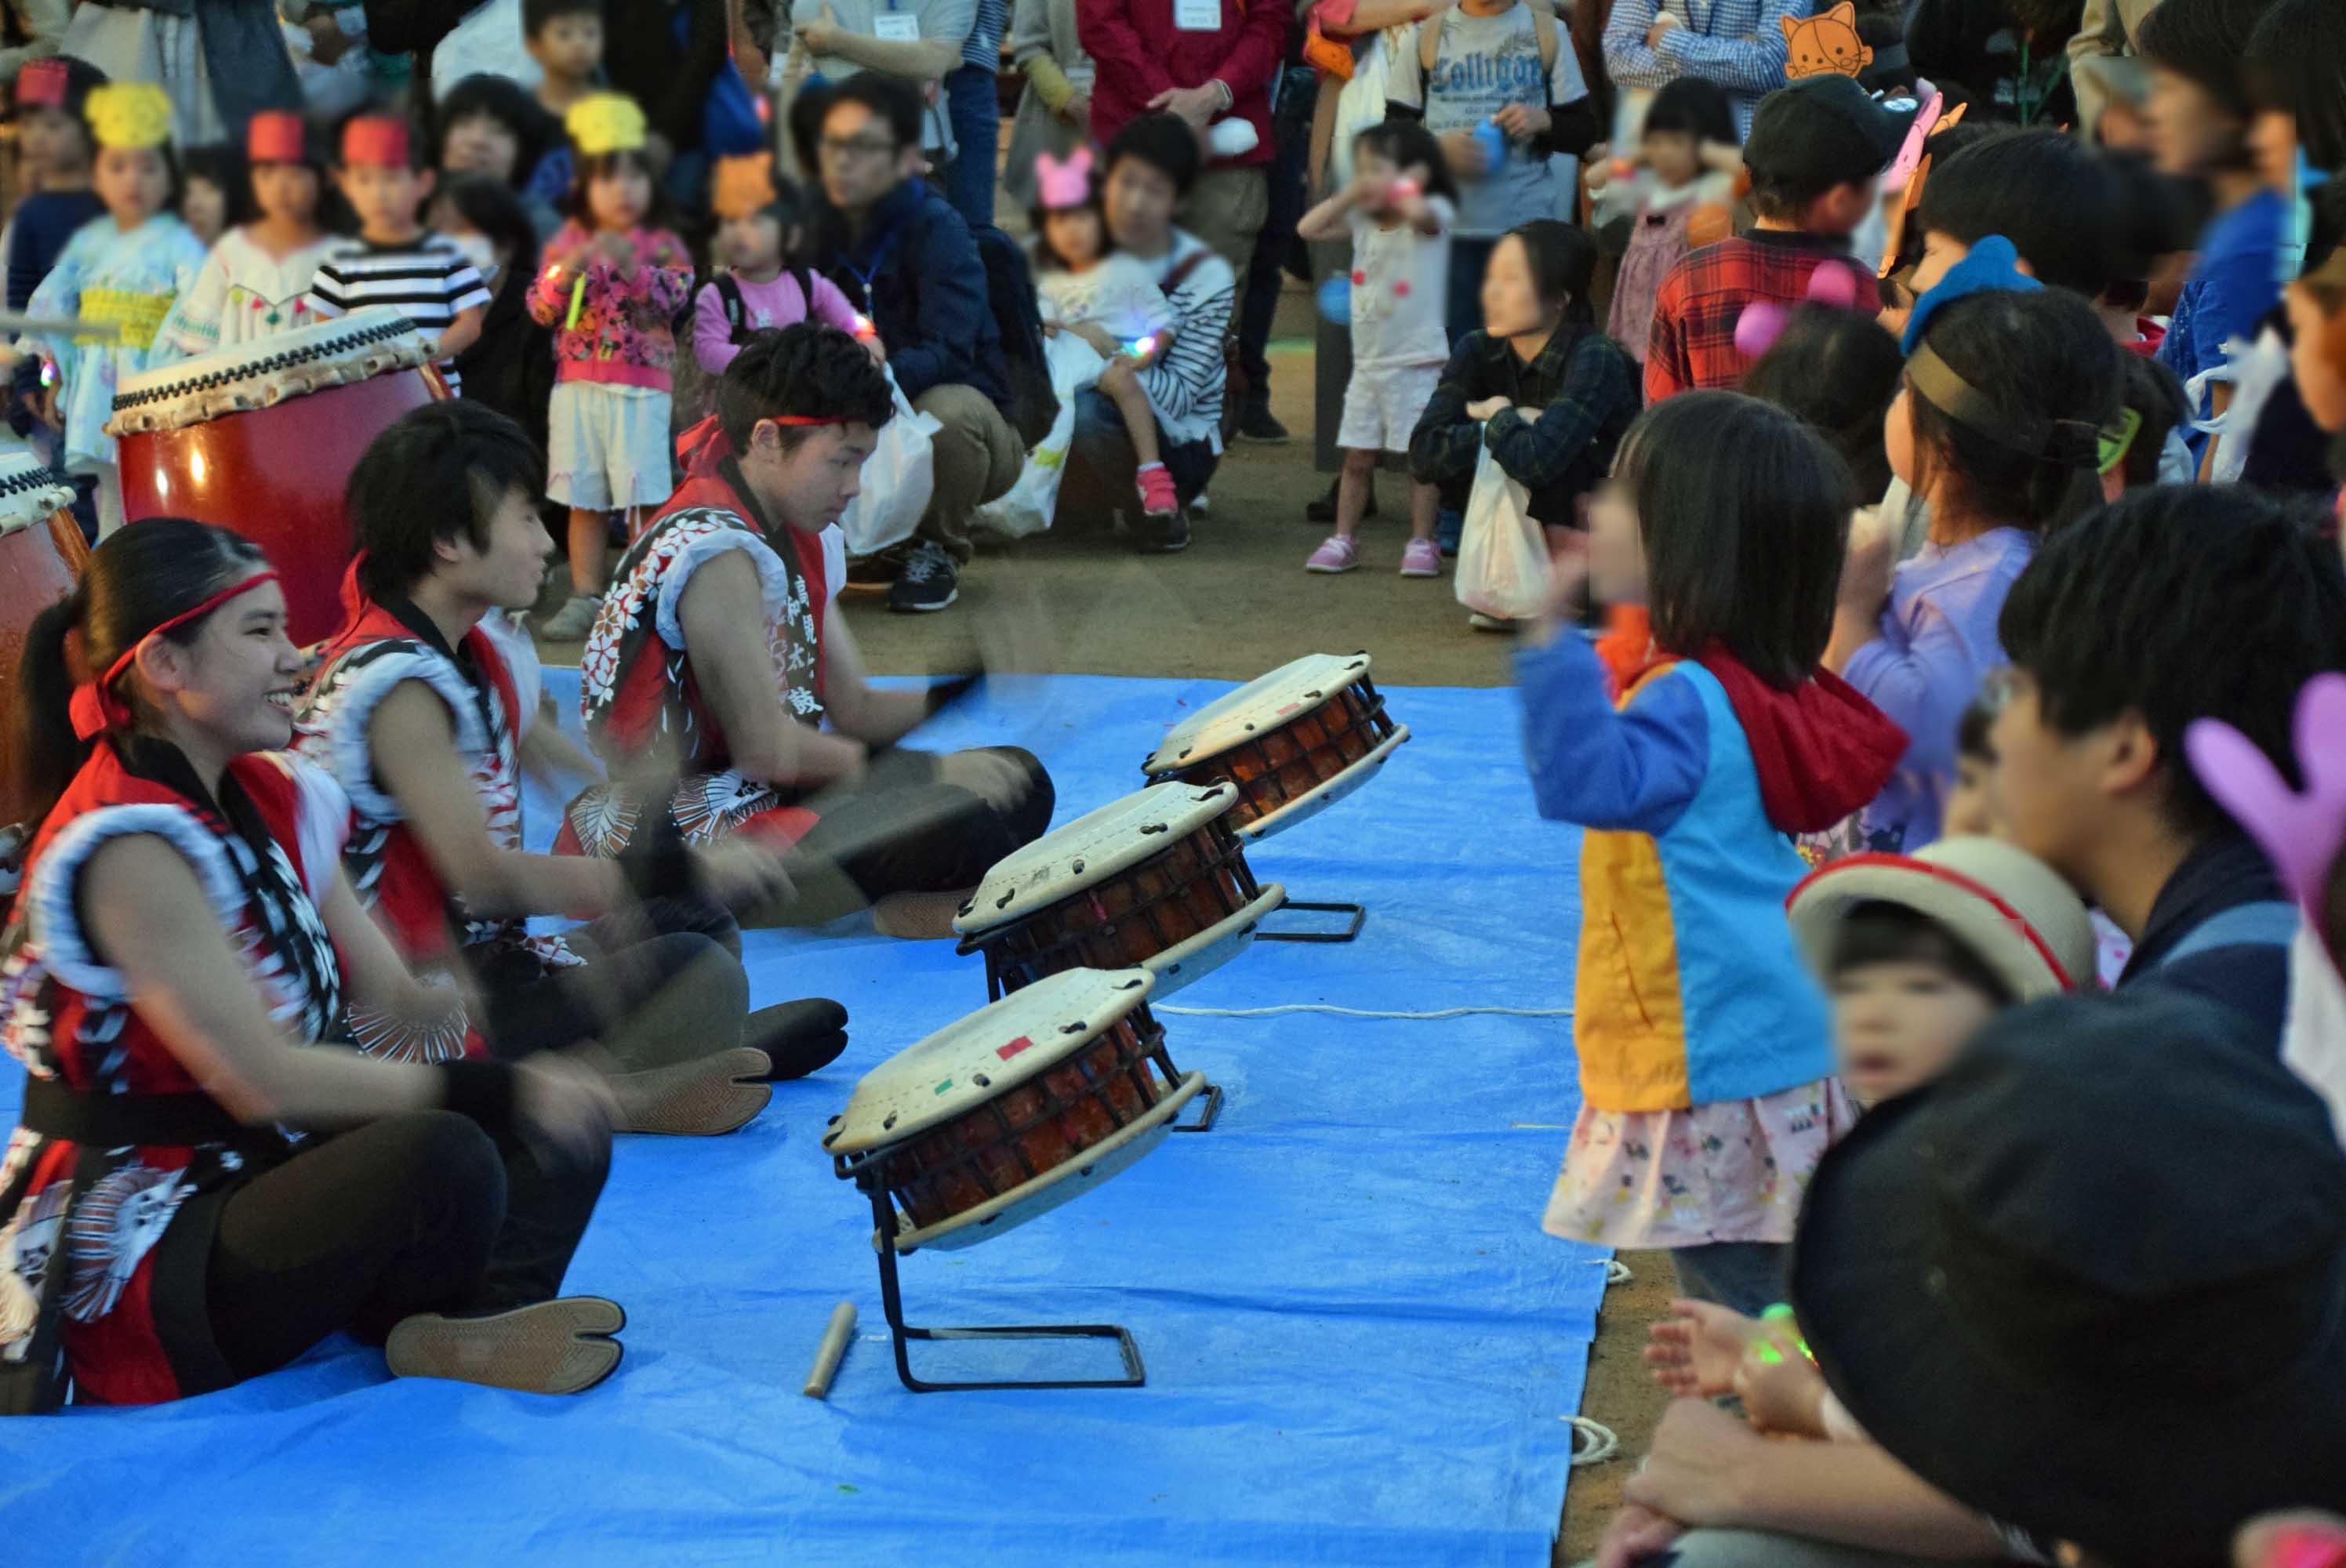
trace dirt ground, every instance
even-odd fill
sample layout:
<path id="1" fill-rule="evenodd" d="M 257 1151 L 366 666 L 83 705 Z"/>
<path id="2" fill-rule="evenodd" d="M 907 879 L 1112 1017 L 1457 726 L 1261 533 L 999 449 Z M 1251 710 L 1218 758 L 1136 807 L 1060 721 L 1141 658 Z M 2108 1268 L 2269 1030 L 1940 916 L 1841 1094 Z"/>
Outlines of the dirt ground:
<path id="1" fill-rule="evenodd" d="M 873 603 L 850 605 L 850 623 L 873 669 L 888 674 L 963 667 L 1004 622 L 1015 628 L 1025 662 L 1059 672 L 1246 679 L 1306 652 L 1371 650 L 1380 681 L 1395 686 L 1493 686 L 1507 681 L 1508 639 L 1471 631 L 1447 581 L 1401 580 L 1395 571 L 1406 526 L 1406 481 L 1397 473 L 1378 479 L 1384 517 L 1363 530 L 1363 567 L 1341 578 L 1306 575 L 1301 563 L 1328 529 L 1306 523 L 1302 508 L 1329 484 L 1312 466 L 1311 443 L 1312 353 L 1308 295 L 1290 290 L 1271 351 L 1274 412 L 1297 437 L 1287 446 L 1236 445 L 1210 485 L 1211 511 L 1196 521 L 1191 549 L 1174 557 L 1139 557 L 1114 534 L 1052 534 L 982 554 L 962 578 L 962 604 L 933 616 L 892 616 Z M 1642 1452 L 1665 1402 L 1638 1361 L 1649 1323 L 1668 1307 L 1673 1278 L 1665 1254 L 1625 1254 L 1636 1279 L 1607 1293 L 1592 1351 L 1583 1412 L 1617 1433 L 1623 1456 L 1574 1475 L 1555 1562 L 1573 1564 L 1592 1553 L 1636 1456 Z"/>

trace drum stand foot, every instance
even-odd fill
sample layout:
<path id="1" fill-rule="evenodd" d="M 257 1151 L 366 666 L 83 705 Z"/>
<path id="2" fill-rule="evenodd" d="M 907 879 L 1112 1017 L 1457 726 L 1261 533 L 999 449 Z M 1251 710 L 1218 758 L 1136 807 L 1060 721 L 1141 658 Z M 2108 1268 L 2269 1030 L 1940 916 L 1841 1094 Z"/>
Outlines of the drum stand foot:
<path id="1" fill-rule="evenodd" d="M 1139 1349 L 1128 1330 L 1116 1325 L 1051 1325 L 949 1328 L 908 1327 L 903 1319 L 895 1243 L 897 1228 L 894 1207 L 883 1190 L 872 1194 L 884 1313 L 890 1329 L 897 1373 L 903 1385 L 913 1393 L 1021 1389 L 1049 1390 L 1135 1388 L 1146 1385 L 1146 1373 Z M 907 1349 L 911 1340 L 999 1340 L 1003 1339 L 1110 1339 L 1116 1341 L 1126 1374 L 1122 1378 L 1093 1380 L 1010 1380 L 929 1382 L 913 1375 Z"/>
<path id="2" fill-rule="evenodd" d="M 1178 1133 L 1202 1133 L 1209 1131 L 1215 1125 L 1224 1101 L 1224 1092 L 1220 1086 L 1208 1083 L 1199 1097 L 1200 1113 L 1195 1121 L 1176 1123 L 1170 1130 Z"/>
<path id="3" fill-rule="evenodd" d="M 1315 902 L 1290 900 L 1272 915 L 1290 911 L 1349 916 L 1349 922 L 1334 929 L 1312 931 L 1280 931 L 1259 930 L 1255 936 L 1257 941 L 1309 943 L 1344 943 L 1356 939 L 1364 925 L 1367 912 L 1363 905 L 1348 902 Z"/>

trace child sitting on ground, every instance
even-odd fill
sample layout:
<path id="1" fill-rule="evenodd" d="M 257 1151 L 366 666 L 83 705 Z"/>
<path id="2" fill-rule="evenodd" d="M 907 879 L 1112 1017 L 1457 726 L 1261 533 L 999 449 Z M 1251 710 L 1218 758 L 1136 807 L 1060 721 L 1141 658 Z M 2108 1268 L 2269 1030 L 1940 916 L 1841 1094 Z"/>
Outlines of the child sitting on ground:
<path id="1" fill-rule="evenodd" d="M 1550 612 L 1516 661 L 1527 760 L 1540 815 L 1581 825 L 1582 930 L 1575 1029 L 1584 1103 L 1544 1223 L 1550 1234 L 1607 1247 L 1670 1248 L 1683 1291 L 1752 1314 L 1781 1295 L 1781 1259 L 1810 1173 L 1851 1117 L 1831 1074 L 1825 1010 L 1780 913 L 1805 868 L 1785 835 L 1821 829 L 1879 790 L 1905 740 L 1872 706 L 1820 668 L 1849 513 L 1847 467 L 1816 434 L 1785 412 L 1740 395 L 1704 392 L 1650 410 L 1632 429 L 1591 509 L 1587 545 L 1556 556 Z M 1593 647 L 1562 619 L 1586 581 L 1602 602 L 1645 606 L 1651 634 Z"/>
<path id="2" fill-rule="evenodd" d="M 1297 229 L 1306 241 L 1351 240 L 1352 259 L 1349 297 L 1352 363 L 1337 443 L 1345 454 L 1340 480 L 1336 534 L 1319 546 L 1305 565 L 1311 573 L 1341 574 L 1358 565 L 1357 532 L 1373 492 L 1375 468 L 1381 453 L 1407 453 L 1412 434 L 1436 391 L 1449 352 L 1443 315 L 1457 189 L 1434 137 L 1422 124 L 1399 120 L 1370 127 L 1354 137 L 1354 179 L 1351 187 L 1311 209 Z M 1402 556 L 1402 576 L 1438 577 L 1441 555 L 1433 536 L 1440 494 L 1433 484 L 1412 483 L 1411 539 Z"/>
<path id="3" fill-rule="evenodd" d="M 1168 341 L 1176 316 L 1163 290 L 1134 259 L 1116 249 L 1110 240 L 1090 149 L 1078 148 L 1063 160 L 1041 153 L 1036 159 L 1036 205 L 1033 215 L 1035 273 L 1039 313 L 1047 337 L 1079 339 L 1098 353 L 1101 365 L 1055 389 L 1063 399 L 1094 385 L 1121 413 L 1137 458 L 1136 485 L 1144 515 L 1168 521 L 1180 510 L 1175 481 L 1162 460 L 1158 423 L 1139 377 Z"/>
<path id="4" fill-rule="evenodd" d="M 1912 743 L 1888 789 L 1862 814 L 1836 848 L 1909 853 L 1937 837 L 1958 720 L 1988 674 L 2003 662 L 1994 619 L 2042 535 L 2081 515 L 2103 500 L 2098 469 L 2103 432 L 2118 424 L 2122 354 L 2083 299 L 2039 286 L 2017 270 L 2010 242 L 1991 236 L 1920 300 L 1908 327 L 1906 383 L 1885 419 L 1885 440 L 1894 470 L 1931 508 L 1927 545 L 1892 571 L 1896 543 L 1886 526 L 1871 526 L 1853 540 L 1826 662 L 1905 729 Z"/>
<path id="5" fill-rule="evenodd" d="M 1880 307 L 1872 265 L 1849 260 L 1850 235 L 1874 211 L 1876 177 L 1901 151 L 1914 109 L 1892 110 L 1869 97 L 1851 77 L 1832 74 L 1805 78 L 1762 99 L 1743 152 L 1758 222 L 1751 233 L 1692 251 L 1673 266 L 1656 294 L 1644 378 L 1646 402 L 1651 405 L 1688 389 L 1727 389 L 1739 385 L 1749 362 L 1734 340 L 1744 307 L 1760 300 L 1789 308 L 1810 297 L 1810 275 L 1825 265 L 1848 271 L 1848 302 L 1869 315 Z"/>

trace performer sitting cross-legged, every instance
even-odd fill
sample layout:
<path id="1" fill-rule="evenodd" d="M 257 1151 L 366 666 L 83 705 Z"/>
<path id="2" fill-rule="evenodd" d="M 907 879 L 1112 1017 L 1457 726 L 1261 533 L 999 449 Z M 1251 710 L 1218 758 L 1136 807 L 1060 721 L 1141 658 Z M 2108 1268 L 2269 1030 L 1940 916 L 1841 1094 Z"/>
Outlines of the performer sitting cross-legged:
<path id="1" fill-rule="evenodd" d="M 594 862 L 522 850 L 518 750 L 536 716 L 536 663 L 525 642 L 492 636 L 487 618 L 533 602 L 552 544 L 536 514 L 540 458 L 519 427 L 503 415 L 458 401 L 413 411 L 377 438 L 352 474 L 346 507 L 358 553 L 346 586 L 347 615 L 296 718 L 299 749 L 332 773 L 352 801 L 345 868 L 412 963 L 447 964 L 458 952 L 484 997 L 484 1042 L 499 1056 L 592 1040 L 632 1076 L 622 1084 L 623 1130 L 720 1133 L 743 1124 L 768 1102 L 770 1089 L 734 1079 L 800 1075 L 832 1059 L 843 1046 L 844 1012 L 827 1001 L 797 1003 L 749 1015 L 737 930 L 722 901 L 762 902 L 783 886 L 775 852 L 750 843 L 695 849 L 648 840 L 624 860 Z M 418 1034 L 362 1013 L 353 1020 L 359 1044 L 375 1054 L 428 1060 L 464 1051 L 466 1041 Z M 530 936 L 523 918 L 542 913 L 602 917 L 566 937 Z"/>
<path id="2" fill-rule="evenodd" d="M 203 1393 L 285 1365 L 338 1329 L 385 1342 L 392 1370 L 556 1393 L 584 1389 L 617 1366 L 623 1313 L 607 1299 L 556 1297 L 607 1172 L 612 1098 L 603 1081 L 575 1060 L 390 1062 L 329 1044 L 344 1002 L 462 1031 L 454 994 L 417 981 L 363 910 L 337 861 L 350 809 L 334 780 L 284 748 L 300 667 L 275 575 L 257 547 L 225 529 L 162 517 L 118 532 L 96 548 L 75 591 L 35 619 L 9 705 L 19 786 L 39 811 L 23 888 L 0 939 L 0 1038 L 28 1071 L 23 1110 L 0 1166 L 0 1414 L 54 1409 L 71 1384 L 77 1403 L 150 1403 Z"/>
<path id="3" fill-rule="evenodd" d="M 729 365 L 716 390 L 717 414 L 684 435 L 688 479 L 624 558 L 582 655 L 582 699 L 590 738 L 614 776 L 573 801 L 557 850 L 612 856 L 654 822 L 672 827 L 692 844 L 739 834 L 796 849 L 789 866 L 799 886 L 777 918 L 803 919 L 868 902 L 883 934 L 943 938 L 957 906 L 995 861 L 1044 831 L 1055 794 L 1040 762 L 1022 749 L 991 748 L 937 755 L 897 746 L 944 700 L 940 692 L 876 689 L 832 601 L 845 571 L 839 522 L 892 405 L 887 380 L 856 340 L 828 326 L 803 322 L 754 338 Z"/>

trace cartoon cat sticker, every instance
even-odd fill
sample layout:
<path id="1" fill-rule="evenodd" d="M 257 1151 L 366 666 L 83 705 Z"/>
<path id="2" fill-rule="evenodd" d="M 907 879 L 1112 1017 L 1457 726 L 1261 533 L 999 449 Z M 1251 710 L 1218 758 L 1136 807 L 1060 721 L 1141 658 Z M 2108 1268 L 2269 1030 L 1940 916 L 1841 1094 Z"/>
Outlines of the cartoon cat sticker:
<path id="1" fill-rule="evenodd" d="M 1873 52 L 1858 35 L 1853 0 L 1846 0 L 1816 16 L 1799 21 L 1789 15 L 1780 18 L 1788 46 L 1786 77 L 1794 80 L 1829 73 L 1856 77 L 1872 63 Z"/>

